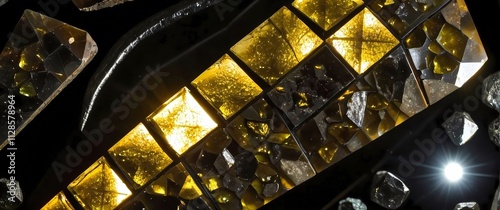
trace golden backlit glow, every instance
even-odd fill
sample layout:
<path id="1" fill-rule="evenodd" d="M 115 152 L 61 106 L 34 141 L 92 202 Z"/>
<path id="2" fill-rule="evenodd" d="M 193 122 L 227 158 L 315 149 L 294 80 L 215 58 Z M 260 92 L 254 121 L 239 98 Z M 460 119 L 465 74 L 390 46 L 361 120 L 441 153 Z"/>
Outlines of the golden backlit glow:
<path id="1" fill-rule="evenodd" d="M 172 161 L 157 143 L 153 137 L 149 133 L 146 127 L 141 123 L 134 128 L 108 151 L 113 159 L 128 176 L 136 183 L 138 187 L 143 185 L 169 165 Z"/>
<path id="2" fill-rule="evenodd" d="M 200 75 L 191 84 L 198 89 L 205 99 L 211 103 L 211 105 L 218 109 L 221 114 L 227 119 L 237 112 L 250 101 L 263 91 L 230 57 L 226 54 Z"/>
<path id="3" fill-rule="evenodd" d="M 42 210 L 71 210 L 75 209 L 73 207 L 67 199 L 63 192 L 60 192 L 55 196 L 45 205 L 40 209 Z"/>
<path id="4" fill-rule="evenodd" d="M 93 164 L 81 174 L 72 182 L 68 186 L 69 191 L 71 192 L 84 209 L 112 209 L 116 207 L 124 200 L 131 195 L 131 192 L 125 184 L 112 169 L 103 156 L 100 159 Z"/>
<path id="5" fill-rule="evenodd" d="M 231 48 L 231 51 L 239 57 L 246 64 L 269 84 L 273 84 L 308 55 L 322 43 L 322 40 L 312 31 L 295 15 L 285 7 L 283 7 L 267 20 L 260 25 Z"/>
<path id="6" fill-rule="evenodd" d="M 325 30 L 330 30 L 333 26 L 344 18 L 354 10 L 363 4 L 363 0 L 296 0 L 291 4 L 318 25 Z"/>
<path id="7" fill-rule="evenodd" d="M 148 187 L 147 192 L 150 194 L 155 194 L 163 196 L 170 196 L 177 197 L 180 199 L 192 200 L 199 197 L 203 195 L 197 184 L 189 174 L 183 165 L 179 163 L 171 169 L 166 172 L 166 173 L 156 180 Z"/>
<path id="8" fill-rule="evenodd" d="M 183 153 L 199 141 L 217 126 L 217 125 L 194 98 L 189 92 L 188 88 L 183 88 L 156 111 L 148 118 L 158 127 L 168 143 L 179 155 Z"/>
<path id="9" fill-rule="evenodd" d="M 351 66 L 354 70 L 360 74 L 364 73 L 367 69 L 377 62 L 387 53 L 395 47 L 399 42 L 394 36 L 366 7 L 364 10 L 359 13 L 343 26 L 329 38 L 326 40 L 330 45 L 334 47 Z"/>

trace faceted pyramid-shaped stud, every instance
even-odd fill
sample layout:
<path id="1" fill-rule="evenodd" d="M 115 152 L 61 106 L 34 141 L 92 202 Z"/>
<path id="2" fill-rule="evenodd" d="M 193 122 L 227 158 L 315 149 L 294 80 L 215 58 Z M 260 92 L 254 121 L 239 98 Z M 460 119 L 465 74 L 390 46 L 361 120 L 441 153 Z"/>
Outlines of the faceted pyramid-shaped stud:
<path id="1" fill-rule="evenodd" d="M 325 30 L 329 30 L 336 24 L 343 19 L 354 10 L 363 4 L 363 0 L 296 0 L 291 4 L 319 26 Z"/>
<path id="2" fill-rule="evenodd" d="M 487 56 L 485 50 L 479 37 L 471 16 L 463 0 L 454 0 L 447 5 L 437 14 L 431 17 L 415 29 L 403 42 L 409 50 L 410 55 L 415 67 L 421 74 L 426 93 L 429 99 L 431 105 L 460 87 L 474 75 L 483 65 L 487 61 Z"/>
<path id="3" fill-rule="evenodd" d="M 41 210 L 45 210 L 62 209 L 74 209 L 74 208 L 67 199 L 64 193 L 61 191 L 55 196 L 46 204 L 41 208 Z"/>
<path id="4" fill-rule="evenodd" d="M 327 43 L 334 47 L 339 54 L 346 60 L 357 73 L 362 74 L 371 66 L 378 61 L 387 53 L 395 47 L 399 42 L 389 30 L 375 17 L 371 11 L 365 8 L 337 31 L 331 37 L 327 39 Z"/>
<path id="5" fill-rule="evenodd" d="M 74 181 L 69 184 L 68 189 L 73 195 L 84 209 L 112 209 L 116 207 L 132 193 L 111 167 L 104 157 L 101 157 L 85 171 L 77 177 Z"/>
<path id="6" fill-rule="evenodd" d="M 131 0 L 72 0 L 73 2 L 80 10 L 85 11 L 93 11 L 101 9 L 106 8 L 112 7 L 117 5 L 122 4 L 128 1 L 133 1 Z"/>
<path id="7" fill-rule="evenodd" d="M 72 81 L 93 58 L 97 52 L 97 45 L 87 32 L 30 10 L 26 10 L 14 30 L 0 56 L 0 111 L 2 118 L 15 121 L 15 133 L 19 132 L 64 88 Z M 3 122 L 0 126 L 2 142 L 7 139 L 7 131 L 13 131 L 4 127 L 8 124 Z M 11 132 L 8 137 L 13 136 Z"/>

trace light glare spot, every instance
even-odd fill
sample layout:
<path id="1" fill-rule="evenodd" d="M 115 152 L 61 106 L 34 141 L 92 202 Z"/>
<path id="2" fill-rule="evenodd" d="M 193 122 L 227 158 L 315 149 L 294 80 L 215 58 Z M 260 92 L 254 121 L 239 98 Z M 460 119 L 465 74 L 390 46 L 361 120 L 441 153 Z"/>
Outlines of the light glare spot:
<path id="1" fill-rule="evenodd" d="M 462 167 L 458 164 L 454 162 L 447 164 L 444 170 L 444 174 L 447 179 L 451 182 L 455 182 L 461 179 L 463 175 L 463 171 Z"/>

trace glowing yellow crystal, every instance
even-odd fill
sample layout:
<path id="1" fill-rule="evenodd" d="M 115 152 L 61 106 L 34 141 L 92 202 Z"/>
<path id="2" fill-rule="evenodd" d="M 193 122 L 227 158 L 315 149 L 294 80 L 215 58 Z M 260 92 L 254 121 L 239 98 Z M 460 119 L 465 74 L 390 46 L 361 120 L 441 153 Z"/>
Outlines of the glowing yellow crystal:
<path id="1" fill-rule="evenodd" d="M 149 120 L 153 122 L 161 132 L 169 144 L 179 155 L 183 153 L 199 141 L 216 127 L 217 125 L 194 98 L 189 92 L 188 88 L 184 88 L 165 103 L 159 109 L 149 116 Z"/>

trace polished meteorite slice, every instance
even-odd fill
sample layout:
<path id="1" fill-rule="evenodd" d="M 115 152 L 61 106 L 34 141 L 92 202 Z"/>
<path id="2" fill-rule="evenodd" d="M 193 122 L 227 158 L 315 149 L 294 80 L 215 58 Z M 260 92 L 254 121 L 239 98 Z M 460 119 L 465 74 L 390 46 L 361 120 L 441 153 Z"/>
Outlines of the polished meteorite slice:
<path id="1" fill-rule="evenodd" d="M 14 136 L 18 133 L 66 87 L 83 69 L 93 58 L 97 52 L 97 45 L 87 32 L 36 12 L 30 10 L 26 10 L 14 30 L 9 40 L 0 55 L 0 114 L 3 119 L 15 122 L 15 132 L 6 134 L 13 129 L 7 129 L 7 123 L 0 123 L 0 142 Z M 8 142 L 4 141 L 0 149 Z"/>

